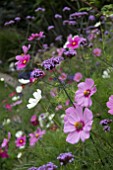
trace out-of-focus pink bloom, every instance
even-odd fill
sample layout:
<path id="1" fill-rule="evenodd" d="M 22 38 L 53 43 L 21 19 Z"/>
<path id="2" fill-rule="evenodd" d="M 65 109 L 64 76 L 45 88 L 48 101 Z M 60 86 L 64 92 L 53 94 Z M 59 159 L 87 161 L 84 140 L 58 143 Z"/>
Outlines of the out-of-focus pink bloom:
<path id="1" fill-rule="evenodd" d="M 3 158 L 8 158 L 9 156 L 6 150 L 2 149 L 1 147 L 0 149 L 0 157 Z"/>
<path id="2" fill-rule="evenodd" d="M 94 81 L 92 79 L 88 78 L 84 81 L 86 82 L 82 82 L 78 84 L 78 89 L 75 94 L 75 102 L 77 102 L 77 104 L 83 107 L 88 107 L 92 105 L 92 102 L 91 97 L 96 91 L 96 86 L 94 85 Z"/>
<path id="3" fill-rule="evenodd" d="M 88 36 L 88 40 L 91 41 L 96 37 L 93 33 L 90 33 Z"/>
<path id="4" fill-rule="evenodd" d="M 30 78 L 30 83 L 34 83 L 37 79 L 38 78 Z"/>
<path id="5" fill-rule="evenodd" d="M 24 148 L 26 143 L 26 136 L 21 136 L 17 138 L 15 142 L 16 146 L 16 147 L 20 148 Z"/>
<path id="6" fill-rule="evenodd" d="M 110 110 L 107 112 L 110 113 L 112 116 L 113 114 L 113 96 L 112 94 L 109 98 L 109 100 L 106 104 L 107 106 Z"/>
<path id="7" fill-rule="evenodd" d="M 67 41 L 64 46 L 64 48 L 75 49 L 79 48 L 80 43 L 81 41 L 81 37 L 77 36 L 79 35 L 72 37 L 72 35 L 69 35 Z"/>
<path id="8" fill-rule="evenodd" d="M 56 96 L 58 92 L 57 93 L 57 88 L 53 88 L 50 92 L 50 94 L 53 98 L 54 97 Z"/>
<path id="9" fill-rule="evenodd" d="M 70 100 L 68 100 L 70 99 L 66 100 L 65 104 L 67 107 L 70 103 Z"/>
<path id="10" fill-rule="evenodd" d="M 30 43 L 28 46 L 24 46 L 26 45 L 22 46 L 23 53 L 25 54 L 18 55 L 16 56 L 16 60 L 17 60 L 19 61 L 15 63 L 15 64 L 17 68 L 17 70 L 20 70 L 26 67 L 27 64 L 30 60 L 30 55 L 28 54 L 27 53 L 30 48 Z"/>
<path id="11" fill-rule="evenodd" d="M 11 104 L 7 104 L 6 103 L 5 108 L 10 111 L 12 110 L 12 108 Z"/>
<path id="12" fill-rule="evenodd" d="M 39 123 L 37 115 L 32 115 L 31 119 L 30 120 L 30 121 L 33 126 L 37 126 Z"/>
<path id="13" fill-rule="evenodd" d="M 73 78 L 74 81 L 79 82 L 82 78 L 83 77 L 81 73 L 79 72 L 75 73 L 75 74 Z"/>
<path id="14" fill-rule="evenodd" d="M 7 101 L 7 99 L 5 99 L 1 102 L 4 103 L 8 102 Z"/>
<path id="15" fill-rule="evenodd" d="M 62 109 L 64 107 L 60 104 L 54 109 L 57 111 Z"/>
<path id="16" fill-rule="evenodd" d="M 13 92 L 9 94 L 9 97 L 13 97 L 16 93 L 17 92 Z"/>
<path id="17" fill-rule="evenodd" d="M 100 48 L 95 48 L 93 51 L 93 55 L 97 57 L 101 56 L 102 51 L 101 50 Z"/>
<path id="18" fill-rule="evenodd" d="M 47 132 L 45 130 L 41 130 L 39 127 L 34 133 L 30 133 L 29 136 L 30 136 L 29 143 L 30 141 L 30 146 L 34 146 L 37 141 L 41 138 L 42 138 L 42 136 Z"/>
<path id="19" fill-rule="evenodd" d="M 44 37 L 44 32 L 40 31 L 42 32 L 37 33 L 33 33 L 28 37 L 28 41 L 32 41 L 36 39 L 40 40 L 40 39 Z"/>
<path id="20" fill-rule="evenodd" d="M 3 148 L 8 148 L 8 144 L 10 140 L 11 136 L 11 134 L 12 133 L 8 132 L 8 138 L 4 138 L 2 143 L 1 146 Z"/>
<path id="21" fill-rule="evenodd" d="M 64 48 L 58 48 L 57 50 L 58 56 L 62 56 L 64 51 Z"/>
<path id="22" fill-rule="evenodd" d="M 28 54 L 27 53 L 29 50 L 31 46 L 30 44 L 27 46 L 23 45 L 22 48 L 22 49 L 24 53 L 24 54 Z"/>
<path id="23" fill-rule="evenodd" d="M 61 73 L 60 77 L 59 75 L 59 80 L 61 81 L 65 81 L 67 78 L 67 74 L 65 73 Z"/>
<path id="24" fill-rule="evenodd" d="M 87 108 L 86 107 L 83 113 L 83 108 L 80 106 L 76 106 L 76 108 L 72 107 L 71 107 L 66 110 L 66 114 L 64 118 L 64 133 L 69 133 L 67 137 L 66 141 L 72 144 L 78 143 L 79 139 L 80 140 L 83 142 L 90 137 L 90 131 L 92 127 L 93 119 L 93 115 L 91 111 Z"/>
<path id="25" fill-rule="evenodd" d="M 22 103 L 22 100 L 19 100 L 11 104 L 12 107 L 18 105 Z"/>
<path id="26" fill-rule="evenodd" d="M 2 143 L 0 147 L 0 157 L 3 158 L 8 158 L 9 156 L 7 152 L 8 152 L 8 146 L 11 136 L 11 134 L 12 133 L 8 132 L 8 138 L 4 138 Z"/>

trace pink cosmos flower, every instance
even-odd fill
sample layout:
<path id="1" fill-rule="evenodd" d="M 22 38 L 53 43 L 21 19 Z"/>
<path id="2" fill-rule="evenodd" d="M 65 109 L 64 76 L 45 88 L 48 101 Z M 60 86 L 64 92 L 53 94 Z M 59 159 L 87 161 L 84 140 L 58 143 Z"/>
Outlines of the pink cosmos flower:
<path id="1" fill-rule="evenodd" d="M 44 34 L 43 36 L 44 32 L 40 32 L 38 33 L 33 33 L 29 36 L 28 41 L 32 41 L 36 39 L 40 40 L 40 39 L 44 37 Z"/>
<path id="2" fill-rule="evenodd" d="M 0 157 L 3 158 L 8 158 L 9 156 L 7 152 L 7 151 L 0 147 Z"/>
<path id="3" fill-rule="evenodd" d="M 93 51 L 93 55 L 97 57 L 101 56 L 102 51 L 101 50 L 100 48 L 95 48 Z"/>
<path id="4" fill-rule="evenodd" d="M 73 80 L 77 82 L 79 82 L 82 78 L 83 77 L 81 73 L 80 72 L 76 72 L 78 73 L 75 73 Z"/>
<path id="5" fill-rule="evenodd" d="M 60 77 L 59 75 L 59 80 L 61 81 L 65 81 L 67 78 L 67 74 L 65 73 L 61 73 Z"/>
<path id="6" fill-rule="evenodd" d="M 53 97 L 57 96 L 58 93 L 57 88 L 53 88 L 50 92 L 50 95 Z"/>
<path id="7" fill-rule="evenodd" d="M 60 111 L 59 110 L 63 109 L 63 107 L 60 103 L 55 109 L 56 111 Z"/>
<path id="8" fill-rule="evenodd" d="M 113 114 L 113 96 L 112 94 L 109 98 L 109 100 L 106 104 L 107 106 L 110 110 L 107 112 L 110 113 L 112 116 Z"/>
<path id="9" fill-rule="evenodd" d="M 4 138 L 2 143 L 1 146 L 3 148 L 7 148 L 8 150 L 8 145 L 11 137 L 11 133 L 9 131 L 8 133 L 8 138 Z"/>
<path id="10" fill-rule="evenodd" d="M 11 112 L 12 108 L 11 104 L 6 104 L 5 107 L 9 112 L 10 110 Z"/>
<path id="11" fill-rule="evenodd" d="M 58 56 L 62 56 L 64 51 L 64 48 L 58 48 L 57 50 Z"/>
<path id="12" fill-rule="evenodd" d="M 24 148 L 26 143 L 26 136 L 21 136 L 17 138 L 15 142 L 16 146 L 16 147 L 20 148 Z"/>
<path id="13" fill-rule="evenodd" d="M 78 84 L 78 89 L 75 94 L 75 102 L 77 102 L 77 104 L 83 107 L 88 107 L 92 105 L 92 102 L 91 97 L 96 91 L 96 86 L 94 85 L 94 81 L 92 79 L 88 78 L 84 81 L 86 82 L 82 82 Z"/>
<path id="14" fill-rule="evenodd" d="M 16 60 L 17 60 L 19 61 L 14 64 L 17 66 L 17 70 L 20 70 L 26 67 L 26 65 L 30 60 L 30 55 L 28 54 L 27 53 L 30 48 L 30 43 L 27 48 L 27 46 L 22 46 L 22 51 L 23 49 L 24 54 L 18 55 L 16 56 Z"/>
<path id="15" fill-rule="evenodd" d="M 37 126 L 39 123 L 37 115 L 34 114 L 34 116 L 33 114 L 30 120 L 30 121 L 33 126 Z"/>
<path id="16" fill-rule="evenodd" d="M 39 127 L 34 133 L 30 133 L 29 136 L 30 136 L 29 143 L 30 141 L 30 146 L 34 146 L 37 141 L 41 138 L 42 138 L 42 137 L 45 133 L 46 131 L 45 130 L 41 130 Z"/>
<path id="17" fill-rule="evenodd" d="M 11 134 L 12 133 L 8 132 L 8 138 L 4 138 L 2 143 L 0 147 L 0 157 L 3 158 L 8 158 L 9 156 L 7 152 L 8 152 L 8 146 L 11 136 Z"/>
<path id="18" fill-rule="evenodd" d="M 92 126 L 93 120 L 93 115 L 91 111 L 87 108 L 86 107 L 83 113 L 83 108 L 80 106 L 76 106 L 76 108 L 72 107 L 71 107 L 66 110 L 66 114 L 64 118 L 64 133 L 69 133 L 67 137 L 66 141 L 72 144 L 74 144 L 78 142 L 80 139 L 83 142 L 90 137 L 90 131 Z"/>
<path id="19" fill-rule="evenodd" d="M 65 103 L 66 107 L 67 106 L 70 104 L 70 100 L 68 98 Z"/>
<path id="20" fill-rule="evenodd" d="M 24 53 L 24 54 L 28 54 L 27 53 L 29 50 L 31 46 L 30 44 L 27 46 L 23 45 L 22 48 L 22 49 Z"/>
<path id="21" fill-rule="evenodd" d="M 79 48 L 80 42 L 81 42 L 81 38 L 77 35 L 77 36 L 72 37 L 72 35 L 69 35 L 66 43 L 64 46 L 64 48 L 75 49 Z"/>
<path id="22" fill-rule="evenodd" d="M 13 92 L 9 94 L 9 97 L 13 97 L 16 93 L 17 92 Z"/>
<path id="23" fill-rule="evenodd" d="M 20 105 L 22 102 L 22 100 L 18 100 L 10 105 L 13 107 L 17 105 Z"/>

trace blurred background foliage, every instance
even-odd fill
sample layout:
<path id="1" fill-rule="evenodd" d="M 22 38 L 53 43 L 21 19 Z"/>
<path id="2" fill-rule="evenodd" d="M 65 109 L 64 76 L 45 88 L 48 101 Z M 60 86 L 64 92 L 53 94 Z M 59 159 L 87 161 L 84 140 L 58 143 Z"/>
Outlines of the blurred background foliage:
<path id="1" fill-rule="evenodd" d="M 44 31 L 46 35 L 49 34 L 46 28 L 50 25 L 55 25 L 55 30 L 54 35 L 47 36 L 51 38 L 46 39 L 47 43 L 48 43 L 52 42 L 55 37 L 55 36 L 62 35 L 66 38 L 66 36 L 73 30 L 70 30 L 66 32 L 66 29 L 64 32 L 64 27 L 61 27 L 54 17 L 55 14 L 59 14 L 63 15 L 62 9 L 66 6 L 71 7 L 71 12 L 73 13 L 79 11 L 86 11 L 90 12 L 95 15 L 99 18 L 101 14 L 102 15 L 108 15 L 112 13 L 113 5 L 112 7 L 113 1 L 113 0 L 101 0 L 103 1 L 97 0 L 66 0 L 60 1 L 46 0 L 48 1 L 42 0 L 12 0 L 14 1 L 8 0 L 1 0 L 0 3 L 0 60 L 5 61 L 5 64 L 9 64 L 9 61 L 13 61 L 15 59 L 15 55 L 19 54 L 20 51 L 21 53 L 21 45 L 26 44 L 28 36 L 33 32 L 35 32 Z M 4 23 L 11 20 L 14 20 L 15 17 L 19 17 L 21 18 L 21 22 L 17 22 L 14 24 L 8 26 L 4 26 Z M 35 9 L 39 7 L 46 8 L 46 12 L 35 12 Z M 25 17 L 30 16 L 34 17 L 34 20 L 27 20 Z M 69 17 L 68 11 L 63 18 L 66 19 Z"/>

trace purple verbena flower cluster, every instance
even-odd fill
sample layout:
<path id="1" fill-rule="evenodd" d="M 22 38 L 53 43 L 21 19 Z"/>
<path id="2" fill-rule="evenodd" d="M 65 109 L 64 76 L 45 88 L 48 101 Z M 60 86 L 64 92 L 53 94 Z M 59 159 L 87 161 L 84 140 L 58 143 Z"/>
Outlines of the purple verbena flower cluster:
<path id="1" fill-rule="evenodd" d="M 60 56 L 56 56 L 58 57 L 53 57 L 49 59 L 43 61 L 42 63 L 42 67 L 44 67 L 44 69 L 49 70 L 53 70 L 51 69 L 55 68 L 55 66 L 61 63 L 62 60 L 63 62 L 64 58 Z"/>
<path id="2" fill-rule="evenodd" d="M 61 165 L 66 165 L 68 163 L 72 163 L 70 162 L 74 161 L 74 155 L 71 154 L 73 153 L 68 152 L 66 153 L 62 153 L 56 158 L 59 160 Z"/>
<path id="3" fill-rule="evenodd" d="M 103 127 L 103 129 L 105 132 L 109 132 L 110 130 L 110 126 L 108 125 L 112 123 L 112 119 L 104 119 L 100 121 L 100 125 L 104 126 Z"/>
<path id="4" fill-rule="evenodd" d="M 27 170 L 56 170 L 57 168 L 57 166 L 51 162 L 50 162 L 46 164 L 36 168 L 37 167 L 32 167 Z"/>

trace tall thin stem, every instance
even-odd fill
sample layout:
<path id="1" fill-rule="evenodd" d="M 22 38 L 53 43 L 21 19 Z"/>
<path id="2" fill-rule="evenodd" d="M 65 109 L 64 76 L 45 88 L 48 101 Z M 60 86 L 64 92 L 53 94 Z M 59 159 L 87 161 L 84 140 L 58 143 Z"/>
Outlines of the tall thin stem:
<path id="1" fill-rule="evenodd" d="M 98 149 L 95 144 L 95 142 L 92 136 L 91 135 L 91 140 L 94 145 L 97 152 L 99 158 L 103 167 L 103 169 L 105 169 L 104 166 L 105 165 L 102 159 Z"/>
<path id="2" fill-rule="evenodd" d="M 75 108 L 75 106 L 68 93 L 66 89 L 64 84 L 62 83 L 61 82 L 57 76 L 57 75 L 53 69 L 53 72 L 58 81 L 61 85 L 65 93 L 69 99 L 74 108 Z"/>

